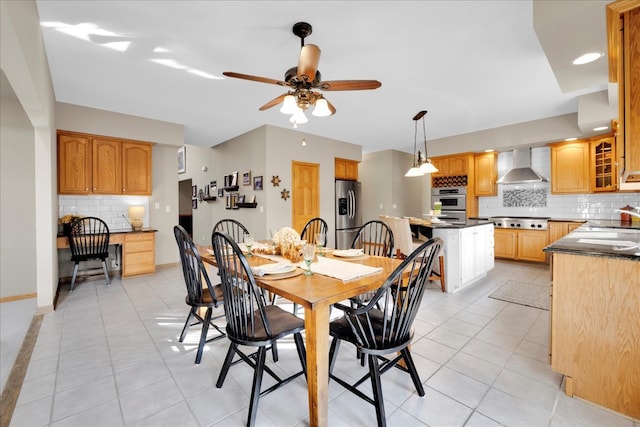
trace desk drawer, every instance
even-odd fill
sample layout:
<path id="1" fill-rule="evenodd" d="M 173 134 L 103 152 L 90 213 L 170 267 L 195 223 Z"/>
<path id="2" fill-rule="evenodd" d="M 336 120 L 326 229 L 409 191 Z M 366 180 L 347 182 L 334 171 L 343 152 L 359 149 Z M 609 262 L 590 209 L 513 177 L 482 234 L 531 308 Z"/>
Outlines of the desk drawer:
<path id="1" fill-rule="evenodd" d="M 154 252 L 146 252 L 144 253 L 139 253 L 125 254 L 123 258 L 123 276 L 127 276 L 155 272 L 155 256 Z"/>
<path id="2" fill-rule="evenodd" d="M 154 251 L 155 247 L 153 238 L 152 240 L 148 240 L 129 242 L 125 242 L 124 247 L 124 254 Z"/>

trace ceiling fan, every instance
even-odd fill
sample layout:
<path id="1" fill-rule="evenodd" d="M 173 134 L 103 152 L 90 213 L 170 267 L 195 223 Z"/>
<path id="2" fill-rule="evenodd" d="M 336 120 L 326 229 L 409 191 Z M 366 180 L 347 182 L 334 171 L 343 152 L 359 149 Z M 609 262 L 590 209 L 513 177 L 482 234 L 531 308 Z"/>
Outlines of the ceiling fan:
<path id="1" fill-rule="evenodd" d="M 258 109 L 262 112 L 283 102 L 283 106 L 280 111 L 285 114 L 291 114 L 290 122 L 296 126 L 308 121 L 304 113 L 310 106 L 314 105 L 313 116 L 329 116 L 336 112 L 335 107 L 320 93 L 312 89 L 317 89 L 325 91 L 371 90 L 381 86 L 381 82 L 374 80 L 344 80 L 322 81 L 318 65 L 321 51 L 317 45 L 304 43 L 305 38 L 312 33 L 312 26 L 305 22 L 299 22 L 293 25 L 293 33 L 301 39 L 301 48 L 298 65 L 285 71 L 284 80 L 280 80 L 232 72 L 222 72 L 225 76 L 288 87 L 289 91 L 268 102 Z"/>

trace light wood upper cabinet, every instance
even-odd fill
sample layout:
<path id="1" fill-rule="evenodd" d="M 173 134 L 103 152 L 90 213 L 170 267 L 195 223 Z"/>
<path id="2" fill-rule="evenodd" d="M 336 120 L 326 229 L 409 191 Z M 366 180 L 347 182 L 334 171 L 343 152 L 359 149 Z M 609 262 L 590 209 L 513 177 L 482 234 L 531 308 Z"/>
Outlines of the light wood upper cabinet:
<path id="1" fill-rule="evenodd" d="M 148 143 L 67 131 L 58 131 L 58 193 L 79 195 L 102 194 L 151 195 L 152 157 L 152 144 Z"/>
<path id="2" fill-rule="evenodd" d="M 90 192 L 92 183 L 92 173 L 91 140 L 87 137 L 71 134 L 58 134 L 58 192 L 61 194 L 87 194 Z"/>
<path id="3" fill-rule="evenodd" d="M 97 194 L 116 194 L 120 193 L 122 176 L 121 167 L 121 144 L 117 141 L 94 138 L 92 142 L 92 193 Z"/>
<path id="4" fill-rule="evenodd" d="M 551 189 L 553 194 L 576 193 L 590 193 L 590 144 L 582 142 L 571 142 L 569 143 L 561 143 L 551 144 Z"/>
<path id="5" fill-rule="evenodd" d="M 496 183 L 497 179 L 497 152 L 488 152 L 475 155 L 475 192 L 477 196 L 497 196 L 497 187 Z"/>
<path id="6" fill-rule="evenodd" d="M 617 187 L 617 173 L 615 151 L 615 137 L 606 137 L 594 140 L 590 143 L 591 177 L 591 188 L 593 192 L 615 191 Z"/>
<path id="7" fill-rule="evenodd" d="M 335 179 L 351 180 L 356 181 L 358 180 L 358 162 L 353 160 L 339 158 L 335 158 Z"/>
<path id="8" fill-rule="evenodd" d="M 618 84 L 619 111 L 618 122 L 618 134 L 616 143 L 617 159 L 623 179 L 631 183 L 640 183 L 640 35 L 640 3 L 634 0 L 619 0 L 606 5 L 607 21 L 609 69 L 609 81 Z"/>
<path id="9" fill-rule="evenodd" d="M 126 142 L 122 144 L 122 194 L 129 195 L 151 195 L 152 157 L 152 149 L 151 144 Z"/>
<path id="10" fill-rule="evenodd" d="M 468 155 L 464 154 L 465 155 L 457 155 L 436 157 L 430 158 L 432 163 L 438 170 L 438 172 L 432 174 L 432 176 L 450 176 L 465 175 L 469 173 L 469 163 L 470 159 Z"/>

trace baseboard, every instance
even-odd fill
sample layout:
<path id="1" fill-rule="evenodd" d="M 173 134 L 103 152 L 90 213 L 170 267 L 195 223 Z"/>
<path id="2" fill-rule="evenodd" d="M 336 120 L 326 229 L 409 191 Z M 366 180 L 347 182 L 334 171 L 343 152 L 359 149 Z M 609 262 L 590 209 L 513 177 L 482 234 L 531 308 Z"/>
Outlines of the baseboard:
<path id="1" fill-rule="evenodd" d="M 0 298 L 0 303 L 15 301 L 33 298 L 37 298 L 37 293 L 30 293 L 26 294 L 19 295 L 4 297 Z"/>

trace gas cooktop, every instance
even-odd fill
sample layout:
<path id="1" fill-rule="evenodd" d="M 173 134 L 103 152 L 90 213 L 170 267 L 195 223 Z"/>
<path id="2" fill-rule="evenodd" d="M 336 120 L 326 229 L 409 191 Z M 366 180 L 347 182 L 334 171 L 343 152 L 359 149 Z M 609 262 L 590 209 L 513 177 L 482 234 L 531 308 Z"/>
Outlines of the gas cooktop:
<path id="1" fill-rule="evenodd" d="M 509 216 L 495 216 L 488 219 L 493 222 L 495 227 L 500 228 L 529 229 L 534 230 L 546 230 L 549 217 L 531 217 Z"/>

